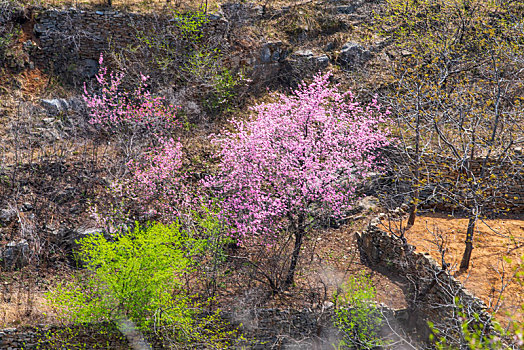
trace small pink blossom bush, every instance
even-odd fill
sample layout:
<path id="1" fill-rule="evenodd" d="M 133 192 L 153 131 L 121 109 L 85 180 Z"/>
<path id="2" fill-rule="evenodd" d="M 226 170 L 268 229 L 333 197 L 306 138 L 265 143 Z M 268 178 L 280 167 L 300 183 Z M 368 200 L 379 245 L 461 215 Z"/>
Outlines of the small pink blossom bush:
<path id="1" fill-rule="evenodd" d="M 126 163 L 129 174 L 126 178 L 112 183 L 109 189 L 114 198 L 119 198 L 120 202 L 115 205 L 110 204 L 111 208 L 109 215 L 100 214 L 96 207 L 92 216 L 110 233 L 119 232 L 122 225 L 135 215 L 125 211 L 133 207 L 132 212 L 142 220 L 146 219 L 164 222 L 169 224 L 179 221 L 193 208 L 194 197 L 186 185 L 187 175 L 183 170 L 183 152 L 181 143 L 172 138 L 166 139 L 159 137 L 155 145 L 144 150 L 142 154 Z"/>
<path id="2" fill-rule="evenodd" d="M 296 262 L 304 234 L 317 219 L 338 216 L 350 208 L 354 199 L 357 184 L 371 172 L 377 170 L 376 149 L 388 144 L 388 133 L 379 126 L 387 120 L 388 111 L 382 111 L 376 100 L 365 106 L 357 102 L 351 92 L 341 93 L 338 88 L 329 84 L 330 73 L 317 75 L 310 85 L 303 83 L 289 96 L 278 93 L 276 102 L 261 104 L 252 108 L 255 113 L 254 117 L 246 121 L 236 120 L 232 122 L 235 131 L 226 130 L 213 139 L 221 148 L 220 155 L 221 159 L 218 174 L 207 178 L 204 183 L 222 202 L 222 217 L 232 229 L 231 235 L 242 243 L 247 243 L 254 238 L 259 243 L 263 238 L 269 246 L 273 238 L 284 231 L 291 232 L 295 237 L 295 251 L 287 283 L 291 283 Z"/>
<path id="3" fill-rule="evenodd" d="M 101 53 L 99 62 L 100 68 L 96 78 L 99 86 L 97 92 L 93 94 L 89 93 L 84 83 L 84 99 L 89 110 L 91 124 L 102 126 L 112 133 L 121 134 L 133 134 L 133 132 L 153 132 L 158 134 L 170 131 L 179 124 L 175 118 L 177 107 L 165 104 L 164 98 L 152 96 L 148 89 L 147 83 L 148 77 L 142 75 L 141 84 L 132 92 L 123 90 L 122 83 L 125 73 L 108 72 L 107 67 L 103 66 L 103 57 Z"/>
<path id="4" fill-rule="evenodd" d="M 129 169 L 131 173 L 131 180 L 126 184 L 125 189 L 127 196 L 133 199 L 144 210 L 148 209 L 150 214 L 159 214 L 169 222 L 174 222 L 181 214 L 181 209 L 186 207 L 186 204 L 192 201 L 184 184 L 186 177 L 182 170 L 182 163 L 183 155 L 181 143 L 172 139 L 167 139 L 159 138 L 157 147 L 150 148 L 148 152 L 144 154 L 137 160 L 132 160 L 127 163 Z"/>

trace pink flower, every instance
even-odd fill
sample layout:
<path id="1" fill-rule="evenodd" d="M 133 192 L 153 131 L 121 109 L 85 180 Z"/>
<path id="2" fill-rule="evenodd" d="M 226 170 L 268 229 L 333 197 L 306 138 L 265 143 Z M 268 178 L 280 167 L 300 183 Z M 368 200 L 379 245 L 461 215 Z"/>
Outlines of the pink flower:
<path id="1" fill-rule="evenodd" d="M 299 217 L 312 218 L 323 218 L 335 216 L 350 208 L 355 195 L 356 183 L 378 168 L 375 163 L 375 149 L 388 144 L 387 132 L 381 129 L 380 124 L 387 120 L 387 111 L 382 113 L 375 99 L 369 106 L 358 103 L 350 92 L 343 93 L 329 84 L 330 73 L 318 75 L 310 85 L 304 83 L 289 96 L 278 94 L 275 102 L 261 104 L 252 108 L 255 115 L 247 121 L 235 120 L 231 122 L 236 131 L 224 130 L 220 136 L 214 136 L 213 142 L 220 146 L 220 172 L 207 178 L 201 183 L 222 200 L 222 216 L 235 235 L 243 240 L 262 235 L 273 237 L 287 227 L 296 223 Z"/>

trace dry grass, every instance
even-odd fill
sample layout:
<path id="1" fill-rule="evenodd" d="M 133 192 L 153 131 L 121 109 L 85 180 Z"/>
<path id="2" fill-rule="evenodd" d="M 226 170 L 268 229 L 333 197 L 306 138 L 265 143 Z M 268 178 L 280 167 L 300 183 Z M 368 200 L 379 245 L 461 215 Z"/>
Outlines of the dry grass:
<path id="1" fill-rule="evenodd" d="M 58 275 L 54 272 L 50 271 L 47 272 L 37 271 L 29 267 L 22 270 L 13 272 L 2 272 L 0 279 L 0 328 L 25 325 L 49 324 L 54 320 L 53 311 L 46 302 L 45 298 L 45 294 L 48 290 L 47 286 L 55 281 Z"/>

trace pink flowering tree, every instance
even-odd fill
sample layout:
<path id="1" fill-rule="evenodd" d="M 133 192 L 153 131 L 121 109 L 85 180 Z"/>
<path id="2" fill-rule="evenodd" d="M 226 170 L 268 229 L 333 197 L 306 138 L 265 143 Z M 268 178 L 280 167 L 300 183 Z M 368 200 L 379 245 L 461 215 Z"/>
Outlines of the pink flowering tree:
<path id="1" fill-rule="evenodd" d="M 108 68 L 103 65 L 103 56 L 101 53 L 99 61 L 100 68 L 96 78 L 98 85 L 92 94 L 84 83 L 84 99 L 87 105 L 90 117 L 89 122 L 94 125 L 98 125 L 111 135 L 117 138 L 119 146 L 128 160 L 137 154 L 139 149 L 136 145 L 146 142 L 152 136 L 156 138 L 162 136 L 168 136 L 179 124 L 176 118 L 176 106 L 166 104 L 164 98 L 153 96 L 148 89 L 147 77 L 142 75 L 141 84 L 131 91 L 123 89 L 124 73 L 108 72 Z"/>
<path id="2" fill-rule="evenodd" d="M 181 170 L 182 162 L 182 144 L 173 138 L 173 134 L 180 125 L 176 117 L 177 106 L 167 105 L 164 98 L 152 95 L 147 86 L 148 77 L 142 75 L 140 85 L 128 91 L 123 87 L 124 73 L 109 72 L 104 65 L 103 56 L 100 54 L 100 68 L 96 78 L 96 85 L 93 92 L 89 92 L 84 84 L 84 96 L 89 112 L 89 122 L 107 132 L 111 138 L 116 138 L 124 159 L 116 158 L 122 172 L 131 176 L 115 180 L 112 185 L 113 194 L 117 195 L 131 203 L 143 214 L 147 212 L 151 214 L 160 215 L 167 221 L 174 221 L 183 202 L 189 200 L 183 187 L 184 177 Z M 108 225 L 118 226 L 117 222 L 108 223 L 107 220 L 115 221 L 123 221 L 126 216 L 123 212 L 125 205 L 120 204 L 112 209 L 113 214 L 105 218 L 99 215 L 96 216 Z"/>
<path id="3" fill-rule="evenodd" d="M 254 116 L 247 121 L 237 120 L 232 122 L 234 131 L 224 131 L 213 140 L 221 147 L 219 173 L 205 180 L 205 186 L 213 191 L 215 196 L 222 200 L 222 217 L 231 229 L 231 234 L 241 244 L 247 244 L 252 240 L 263 240 L 269 247 L 276 236 L 290 233 L 295 239 L 287 274 L 281 288 L 286 289 L 293 283 L 294 275 L 305 234 L 322 219 L 340 216 L 352 207 L 358 183 L 372 172 L 379 170 L 377 164 L 377 148 L 387 145 L 387 132 L 380 125 L 386 121 L 388 112 L 382 110 L 375 100 L 369 104 L 363 105 L 356 101 L 351 92 L 342 93 L 329 83 L 330 73 L 317 75 L 309 86 L 304 83 L 289 96 L 281 94 L 276 95 L 276 102 L 261 104 L 252 108 Z"/>

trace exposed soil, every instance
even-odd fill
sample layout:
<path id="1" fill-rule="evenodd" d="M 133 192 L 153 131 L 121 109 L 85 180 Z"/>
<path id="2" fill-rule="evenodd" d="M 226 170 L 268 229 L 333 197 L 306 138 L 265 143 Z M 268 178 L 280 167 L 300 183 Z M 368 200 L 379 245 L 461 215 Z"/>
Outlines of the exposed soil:
<path id="1" fill-rule="evenodd" d="M 435 242 L 443 242 L 445 250 L 445 262 L 451 265 L 451 272 L 473 293 L 485 301 L 491 311 L 496 311 L 497 317 L 501 320 L 511 318 L 524 319 L 521 307 L 524 302 L 524 284 L 519 283 L 515 276 L 524 256 L 524 219 L 500 219 L 479 221 L 477 225 L 474 240 L 474 248 L 469 270 L 464 273 L 459 273 L 458 268 L 465 247 L 464 243 L 468 218 L 454 218 L 440 215 L 418 217 L 415 224 L 406 234 L 408 241 L 417 247 L 417 251 L 429 253 L 439 264 L 443 259 Z"/>
<path id="2" fill-rule="evenodd" d="M 323 232 L 318 236 L 315 248 L 319 266 L 312 274 L 320 277 L 330 277 L 332 282 L 331 287 L 331 292 L 337 291 L 349 276 L 361 273 L 369 275 L 372 279 L 376 289 L 376 301 L 397 309 L 407 307 L 403 291 L 399 285 L 385 276 L 372 270 L 363 264 L 360 259 L 360 253 L 357 246 L 355 233 L 362 230 L 368 223 L 368 219 L 361 219 L 337 229 L 329 229 Z"/>

